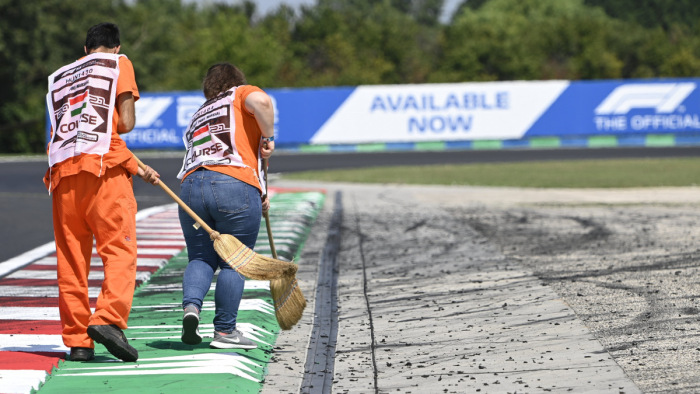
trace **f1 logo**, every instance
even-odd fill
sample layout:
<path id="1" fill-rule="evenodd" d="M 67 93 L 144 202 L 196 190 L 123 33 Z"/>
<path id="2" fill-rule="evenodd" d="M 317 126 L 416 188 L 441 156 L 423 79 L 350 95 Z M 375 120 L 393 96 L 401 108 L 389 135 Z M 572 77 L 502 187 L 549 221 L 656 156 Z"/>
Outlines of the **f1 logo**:
<path id="1" fill-rule="evenodd" d="M 639 84 L 626 84 L 618 87 L 609 94 L 600 104 L 595 110 L 595 115 L 618 115 L 628 113 L 631 109 L 640 108 L 646 108 L 653 109 L 658 113 L 673 113 L 680 105 L 696 88 L 696 84 L 691 82 L 685 82 L 683 83 L 661 83 Z"/>

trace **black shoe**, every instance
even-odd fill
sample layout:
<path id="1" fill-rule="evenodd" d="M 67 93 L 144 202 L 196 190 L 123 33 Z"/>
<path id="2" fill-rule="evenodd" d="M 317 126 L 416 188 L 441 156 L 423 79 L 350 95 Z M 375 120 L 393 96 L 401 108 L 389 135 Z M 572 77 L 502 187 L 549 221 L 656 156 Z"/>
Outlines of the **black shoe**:
<path id="1" fill-rule="evenodd" d="M 92 348 L 80 347 L 72 347 L 69 358 L 70 361 L 89 361 L 94 359 L 94 351 Z"/>
<path id="2" fill-rule="evenodd" d="M 87 333 L 94 341 L 105 346 L 110 353 L 116 357 L 124 361 L 135 362 L 138 358 L 138 351 L 127 343 L 128 342 L 122 330 L 114 324 L 110 325 L 92 325 L 88 326 Z"/>

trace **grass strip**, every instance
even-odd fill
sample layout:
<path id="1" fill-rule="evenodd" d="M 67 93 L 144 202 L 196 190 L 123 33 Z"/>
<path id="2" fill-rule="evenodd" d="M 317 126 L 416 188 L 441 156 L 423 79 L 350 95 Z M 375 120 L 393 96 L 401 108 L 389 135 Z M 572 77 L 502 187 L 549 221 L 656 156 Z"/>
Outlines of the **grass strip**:
<path id="1" fill-rule="evenodd" d="M 532 162 L 443 165 L 377 167 L 343 170 L 313 171 L 284 174 L 284 179 L 313 180 L 331 182 L 376 183 L 442 185 L 501 186 L 510 187 L 553 188 L 622 188 L 645 187 L 672 187 L 695 186 L 700 184 L 700 158 L 663 158 L 659 159 L 621 159 L 599 160 L 543 161 Z"/>

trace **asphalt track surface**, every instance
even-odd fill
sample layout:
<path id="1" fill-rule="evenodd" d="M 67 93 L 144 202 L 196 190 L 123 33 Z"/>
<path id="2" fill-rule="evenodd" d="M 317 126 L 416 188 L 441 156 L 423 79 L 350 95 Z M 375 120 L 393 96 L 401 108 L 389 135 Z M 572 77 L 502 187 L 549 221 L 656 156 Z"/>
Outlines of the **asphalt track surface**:
<path id="1" fill-rule="evenodd" d="M 593 149 L 507 150 L 416 152 L 388 152 L 366 153 L 292 154 L 280 151 L 270 160 L 270 173 L 285 173 L 309 170 L 374 167 L 378 166 L 471 163 L 518 162 L 525 161 L 587 159 L 700 156 L 700 147 L 677 147 L 673 148 L 615 148 Z M 51 209 L 51 200 L 41 181 L 48 165 L 43 156 L 25 158 L 0 159 L 0 237 L 3 246 L 0 250 L 0 263 L 53 240 Z M 180 153 L 172 152 L 141 154 L 137 152 L 143 161 L 155 168 L 169 187 L 177 193 L 179 189 L 179 182 L 175 177 L 182 163 Z M 139 179 L 134 179 L 134 188 L 139 210 L 173 202 L 161 189 L 147 184 Z"/>

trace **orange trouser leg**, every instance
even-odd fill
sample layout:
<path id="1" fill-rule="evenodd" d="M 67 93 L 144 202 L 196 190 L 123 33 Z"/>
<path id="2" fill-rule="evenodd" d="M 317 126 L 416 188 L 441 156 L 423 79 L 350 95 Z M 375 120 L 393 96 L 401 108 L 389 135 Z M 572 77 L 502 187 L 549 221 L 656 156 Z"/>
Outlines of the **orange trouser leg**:
<path id="1" fill-rule="evenodd" d="M 136 228 L 135 217 L 137 209 L 130 175 L 121 167 L 116 167 L 108 170 L 104 176 L 104 183 L 97 192 L 92 204 L 86 209 L 86 218 L 95 235 L 96 249 L 103 262 L 105 277 L 100 294 L 97 300 L 96 310 L 90 319 L 90 324 L 114 324 L 123 329 L 127 328 L 127 323 L 133 299 L 135 284 L 137 251 L 136 246 Z"/>
<path id="2" fill-rule="evenodd" d="M 62 223 L 63 233 L 74 227 L 87 227 L 95 237 L 97 252 L 103 261 L 105 277 L 94 314 L 88 316 L 87 323 L 78 325 L 74 330 L 67 332 L 68 325 L 64 323 L 64 343 L 68 346 L 87 346 L 73 344 L 86 337 L 82 343 L 92 344 L 86 334 L 87 325 L 98 324 L 115 324 L 121 328 L 126 328 L 134 293 L 136 268 L 136 237 L 135 224 L 136 204 L 133 194 L 131 179 L 123 168 L 117 167 L 108 170 L 100 179 L 88 173 L 83 173 L 63 179 L 56 191 L 62 187 L 65 180 L 75 178 L 67 186 L 72 188 L 68 194 L 74 196 L 76 211 L 73 215 L 63 216 L 63 223 L 54 219 L 54 223 Z M 58 288 L 61 293 L 70 294 L 82 292 L 87 296 L 87 287 L 84 291 L 78 286 L 75 278 L 64 278 L 66 285 Z M 81 310 L 66 298 L 67 302 L 61 304 L 62 323 L 64 314 L 70 316 L 65 319 L 66 322 L 77 319 L 75 311 Z M 67 265 L 74 271 L 78 261 L 68 259 Z M 72 251 L 79 249 L 76 245 L 69 242 L 66 246 Z M 72 259 L 75 252 L 68 254 Z M 84 251 L 85 246 L 81 244 L 80 248 Z M 92 237 L 89 243 L 91 252 Z M 59 275 L 59 284 L 62 276 L 70 275 Z M 57 250 L 59 244 L 57 235 Z M 70 201 L 70 197 L 65 198 Z"/>
<path id="3" fill-rule="evenodd" d="M 62 335 L 64 344 L 69 347 L 93 347 L 92 341 L 88 336 L 86 332 L 91 313 L 89 302 L 88 287 L 88 276 L 90 268 L 93 235 L 83 218 L 80 201 L 76 199 L 78 188 L 77 175 L 63 178 L 54 192 L 52 200 L 54 231 L 57 253 L 57 272 L 59 292 L 59 310 L 62 326 Z"/>

